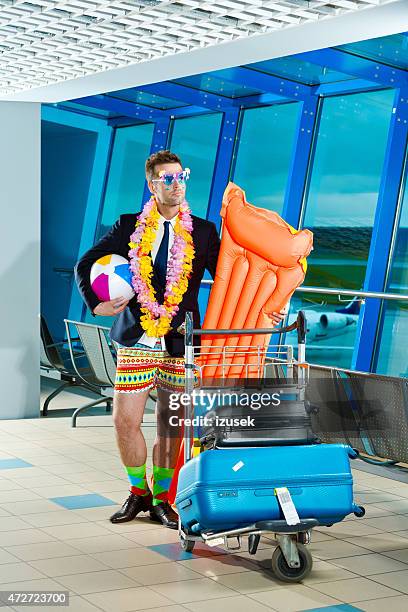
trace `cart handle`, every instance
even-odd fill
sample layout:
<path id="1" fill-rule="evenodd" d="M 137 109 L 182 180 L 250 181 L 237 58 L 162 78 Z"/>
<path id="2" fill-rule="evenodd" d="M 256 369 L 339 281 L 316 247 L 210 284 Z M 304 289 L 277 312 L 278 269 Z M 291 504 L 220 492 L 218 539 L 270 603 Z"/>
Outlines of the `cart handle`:
<path id="1" fill-rule="evenodd" d="M 304 311 L 299 311 L 295 322 L 290 325 L 276 329 L 265 328 L 247 329 L 207 329 L 195 328 L 190 331 L 194 335 L 246 335 L 269 334 L 278 334 L 287 333 L 297 329 L 298 331 L 298 343 L 305 344 L 306 328 L 306 319 Z"/>

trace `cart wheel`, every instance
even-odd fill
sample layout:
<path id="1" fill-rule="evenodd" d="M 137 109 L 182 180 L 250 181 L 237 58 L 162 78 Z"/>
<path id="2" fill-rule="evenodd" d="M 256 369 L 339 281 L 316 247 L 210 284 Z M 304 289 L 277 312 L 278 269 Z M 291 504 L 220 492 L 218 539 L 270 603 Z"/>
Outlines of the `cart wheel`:
<path id="1" fill-rule="evenodd" d="M 299 582 L 305 578 L 311 571 L 313 563 L 311 554 L 303 544 L 298 543 L 297 547 L 299 556 L 300 564 L 299 568 L 292 568 L 288 565 L 280 547 L 276 548 L 272 556 L 272 562 L 271 560 L 272 569 L 277 578 L 286 582 Z"/>
<path id="2" fill-rule="evenodd" d="M 195 544 L 195 542 L 194 540 L 190 540 L 183 537 L 181 537 L 180 540 L 180 544 L 183 551 L 188 552 L 192 552 L 194 548 Z"/>
<path id="3" fill-rule="evenodd" d="M 298 535 L 298 543 L 305 544 L 309 544 L 310 542 L 311 537 L 309 532 L 299 532 Z"/>

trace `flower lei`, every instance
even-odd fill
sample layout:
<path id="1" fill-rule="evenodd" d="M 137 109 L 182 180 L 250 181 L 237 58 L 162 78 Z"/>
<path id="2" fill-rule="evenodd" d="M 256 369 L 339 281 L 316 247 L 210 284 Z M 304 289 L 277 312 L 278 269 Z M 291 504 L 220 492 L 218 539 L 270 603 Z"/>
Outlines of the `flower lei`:
<path id="1" fill-rule="evenodd" d="M 180 206 L 174 228 L 174 241 L 170 251 L 170 256 L 166 278 L 166 284 L 163 304 L 158 303 L 151 281 L 153 273 L 153 263 L 150 255 L 158 227 L 159 215 L 155 199 L 153 195 L 144 206 L 142 211 L 137 220 L 134 233 L 130 237 L 129 247 L 130 268 L 132 272 L 132 284 L 141 308 L 141 326 L 149 337 L 160 337 L 166 334 L 170 329 L 172 319 L 179 310 L 179 305 L 188 287 L 188 281 L 192 272 L 192 263 L 195 253 L 191 234 L 192 230 L 192 221 L 189 207 L 185 200 Z"/>

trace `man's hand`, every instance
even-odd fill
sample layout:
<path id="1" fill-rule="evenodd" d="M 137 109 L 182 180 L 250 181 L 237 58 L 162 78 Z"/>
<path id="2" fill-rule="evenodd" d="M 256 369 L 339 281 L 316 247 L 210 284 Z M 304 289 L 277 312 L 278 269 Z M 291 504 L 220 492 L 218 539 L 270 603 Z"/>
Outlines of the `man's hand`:
<path id="1" fill-rule="evenodd" d="M 178 325 L 177 332 L 178 332 L 183 335 L 185 335 L 186 332 L 185 327 L 185 322 L 183 322 L 179 327 Z"/>
<path id="2" fill-rule="evenodd" d="M 282 308 L 280 312 L 277 312 L 267 313 L 269 318 L 270 318 L 274 326 L 276 326 L 286 317 L 288 310 L 288 305 L 287 305 L 283 308 Z"/>
<path id="3" fill-rule="evenodd" d="M 122 297 L 121 297 L 105 302 L 101 302 L 97 305 L 93 311 L 94 315 L 105 316 L 115 316 L 124 310 L 129 302 L 130 301 Z"/>

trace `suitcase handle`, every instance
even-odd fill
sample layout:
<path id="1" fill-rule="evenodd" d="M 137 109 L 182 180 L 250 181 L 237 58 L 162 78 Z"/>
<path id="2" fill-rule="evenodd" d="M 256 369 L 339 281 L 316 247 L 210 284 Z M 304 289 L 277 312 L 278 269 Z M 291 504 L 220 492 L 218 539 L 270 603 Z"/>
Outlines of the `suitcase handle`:
<path id="1" fill-rule="evenodd" d="M 184 509 L 192 505 L 192 501 L 189 497 L 188 499 L 181 502 L 178 505 L 180 509 Z"/>
<path id="2" fill-rule="evenodd" d="M 348 454 L 351 459 L 355 459 L 359 457 L 360 455 L 359 450 L 351 447 L 348 447 Z"/>

